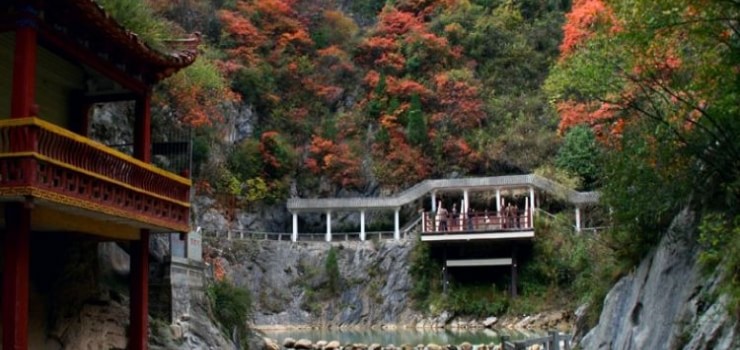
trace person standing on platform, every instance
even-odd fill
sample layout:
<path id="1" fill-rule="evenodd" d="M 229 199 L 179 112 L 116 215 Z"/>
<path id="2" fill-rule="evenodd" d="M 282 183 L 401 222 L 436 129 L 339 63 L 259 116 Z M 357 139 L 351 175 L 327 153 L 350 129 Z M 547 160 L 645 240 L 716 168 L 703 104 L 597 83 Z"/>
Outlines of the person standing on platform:
<path id="1" fill-rule="evenodd" d="M 439 231 L 448 231 L 447 222 L 448 211 L 442 206 L 442 201 L 440 201 L 438 207 L 437 215 L 436 216 L 437 220 L 439 223 Z"/>

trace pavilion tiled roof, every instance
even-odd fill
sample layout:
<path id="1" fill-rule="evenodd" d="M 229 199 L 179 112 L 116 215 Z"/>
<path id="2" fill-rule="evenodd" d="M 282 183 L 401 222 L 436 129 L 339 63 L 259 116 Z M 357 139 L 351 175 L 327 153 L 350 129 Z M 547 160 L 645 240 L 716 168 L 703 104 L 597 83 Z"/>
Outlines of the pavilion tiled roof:
<path id="1" fill-rule="evenodd" d="M 67 28 L 73 27 L 77 28 L 74 35 L 87 35 L 90 39 L 105 42 L 98 45 L 107 48 L 115 52 L 125 52 L 127 64 L 133 64 L 145 72 L 150 83 L 158 81 L 171 75 L 194 62 L 198 54 L 198 46 L 200 42 L 200 34 L 196 33 L 182 39 L 166 41 L 163 49 L 155 48 L 146 43 L 136 34 L 126 28 L 107 13 L 103 7 L 94 0 L 58 0 L 46 2 L 45 7 L 46 17 L 53 20 L 53 26 Z"/>

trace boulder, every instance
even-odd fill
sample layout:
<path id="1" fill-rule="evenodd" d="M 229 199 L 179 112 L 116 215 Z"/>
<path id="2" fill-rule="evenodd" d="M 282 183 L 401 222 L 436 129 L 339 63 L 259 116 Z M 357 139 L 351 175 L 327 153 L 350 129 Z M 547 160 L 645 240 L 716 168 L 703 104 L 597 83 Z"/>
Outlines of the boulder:
<path id="1" fill-rule="evenodd" d="M 476 348 L 476 350 L 489 350 L 488 346 L 485 344 L 479 344 Z"/>
<path id="2" fill-rule="evenodd" d="M 483 326 L 487 328 L 491 328 L 498 320 L 497 318 L 492 316 L 487 318 L 482 322 Z"/>
<path id="3" fill-rule="evenodd" d="M 381 350 L 382 348 L 382 346 L 381 345 L 377 343 L 372 343 L 368 348 L 368 350 Z"/>
<path id="4" fill-rule="evenodd" d="M 173 339 L 178 340 L 182 338 L 184 334 L 182 326 L 177 324 L 171 324 L 169 327 Z"/>
<path id="5" fill-rule="evenodd" d="M 363 343 L 356 343 L 351 345 L 351 350 L 368 350 L 368 345 Z"/>
<path id="6" fill-rule="evenodd" d="M 458 350 L 458 347 L 452 344 L 448 344 L 444 347 L 448 350 Z"/>
<path id="7" fill-rule="evenodd" d="M 334 340 L 327 343 L 324 347 L 325 350 L 337 350 L 341 349 L 341 345 L 339 341 Z"/>
<path id="8" fill-rule="evenodd" d="M 324 340 L 319 340 L 314 344 L 316 349 L 324 349 L 326 346 L 328 342 Z"/>
<path id="9" fill-rule="evenodd" d="M 299 340 L 295 342 L 294 347 L 295 349 L 300 350 L 308 350 L 312 349 L 312 345 L 313 345 L 311 341 L 307 339 L 299 339 Z"/>
<path id="10" fill-rule="evenodd" d="M 400 350 L 414 350 L 413 346 L 410 344 L 407 343 L 405 344 L 400 345 Z"/>
<path id="11" fill-rule="evenodd" d="M 396 346 L 393 344 L 388 344 L 385 348 L 384 346 L 384 350 L 396 350 Z"/>
<path id="12" fill-rule="evenodd" d="M 462 350 L 473 350 L 472 344 L 468 342 L 464 342 L 460 344 L 459 349 Z"/>
<path id="13" fill-rule="evenodd" d="M 433 343 L 428 343 L 426 347 L 427 350 L 442 350 L 442 347 L 440 345 Z"/>
<path id="14" fill-rule="evenodd" d="M 263 346 L 263 350 L 280 350 L 280 347 L 275 340 L 272 339 L 267 337 L 262 338 L 264 342 Z"/>
<path id="15" fill-rule="evenodd" d="M 288 337 L 283 340 L 283 347 L 286 348 L 291 349 L 295 347 L 296 341 L 295 339 Z"/>

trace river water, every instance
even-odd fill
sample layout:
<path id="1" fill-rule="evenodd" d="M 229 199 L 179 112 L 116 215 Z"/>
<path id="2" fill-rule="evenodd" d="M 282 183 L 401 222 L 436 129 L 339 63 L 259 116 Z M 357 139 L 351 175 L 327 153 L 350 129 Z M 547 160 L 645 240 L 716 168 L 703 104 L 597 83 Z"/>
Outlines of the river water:
<path id="1" fill-rule="evenodd" d="M 266 336 L 276 340 L 280 345 L 287 336 L 296 340 L 304 338 L 316 342 L 320 340 L 330 341 L 337 340 L 342 344 L 355 343 L 362 343 L 367 344 L 378 343 L 384 345 L 393 344 L 397 346 L 404 344 L 423 344 L 434 343 L 442 345 L 447 344 L 459 344 L 466 341 L 472 344 L 491 343 L 498 343 L 501 335 L 509 336 L 511 340 L 524 339 L 541 335 L 537 333 L 522 333 L 505 330 L 479 329 L 475 330 L 452 330 L 448 329 L 438 330 L 426 330 L 404 329 L 391 330 L 383 329 L 348 330 L 330 329 L 293 329 L 291 330 L 263 330 Z"/>

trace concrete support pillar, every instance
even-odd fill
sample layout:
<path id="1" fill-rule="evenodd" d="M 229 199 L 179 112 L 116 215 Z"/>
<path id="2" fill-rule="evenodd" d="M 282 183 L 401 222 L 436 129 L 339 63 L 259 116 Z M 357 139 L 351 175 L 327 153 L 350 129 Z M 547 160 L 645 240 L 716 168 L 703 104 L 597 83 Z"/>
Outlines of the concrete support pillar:
<path id="1" fill-rule="evenodd" d="M 530 207 L 530 217 L 532 220 L 531 222 L 533 223 L 533 219 L 535 215 L 535 196 L 534 189 L 533 187 L 529 187 L 529 202 L 531 206 Z"/>
<path id="2" fill-rule="evenodd" d="M 21 203 L 8 203 L 5 208 L 6 230 L 4 235 L 3 256 L 4 261 L 2 279 L 3 284 L 2 299 L 2 313 L 3 349 L 28 349 L 28 322 L 30 243 L 31 209 L 27 208 Z"/>
<path id="3" fill-rule="evenodd" d="M 577 207 L 575 209 L 575 222 L 576 232 L 579 233 L 581 232 L 581 214 L 580 209 L 581 208 Z"/>
<path id="4" fill-rule="evenodd" d="M 365 212 L 363 209 L 360 213 L 360 237 L 361 241 L 365 241 L 366 240 L 365 223 Z"/>
<path id="5" fill-rule="evenodd" d="M 331 213 L 332 212 L 328 211 L 326 213 L 326 234 L 325 239 L 327 242 L 331 242 L 332 238 L 331 221 Z"/>
<path id="6" fill-rule="evenodd" d="M 298 238 L 298 219 L 297 214 L 298 213 L 294 212 L 292 214 L 292 235 L 291 240 L 294 242 L 296 242 Z"/>
<path id="7" fill-rule="evenodd" d="M 139 240 L 131 241 L 130 255 L 131 277 L 130 288 L 130 313 L 129 344 L 128 348 L 132 350 L 146 350 L 148 347 L 148 288 L 149 266 L 149 241 L 150 235 L 149 230 L 141 230 L 141 236 Z"/>
<path id="8" fill-rule="evenodd" d="M 517 286 L 518 281 L 517 270 L 517 247 L 515 243 L 512 247 L 512 254 L 511 277 L 511 284 L 510 288 L 511 296 L 516 297 L 518 293 Z"/>
<path id="9" fill-rule="evenodd" d="M 525 205 L 523 213 L 523 223 L 522 227 L 525 228 L 530 228 L 530 220 L 529 222 L 530 216 L 530 212 L 529 205 L 530 207 L 530 202 L 528 197 L 525 197 Z"/>
<path id="10" fill-rule="evenodd" d="M 399 215 L 399 208 L 394 209 L 394 238 L 396 241 L 400 240 L 400 229 L 399 220 L 400 222 Z"/>
<path id="11" fill-rule="evenodd" d="M 461 214 L 463 213 L 467 213 L 469 209 L 469 193 L 467 189 L 466 188 L 463 192 L 463 208 L 461 208 Z"/>
<path id="12" fill-rule="evenodd" d="M 497 188 L 496 191 L 496 215 L 500 216 L 502 202 L 501 201 L 501 196 L 500 189 Z"/>
<path id="13" fill-rule="evenodd" d="M 431 208 L 432 212 L 436 212 L 437 208 L 436 207 L 437 203 L 436 202 L 436 191 L 432 191 L 431 194 Z"/>

